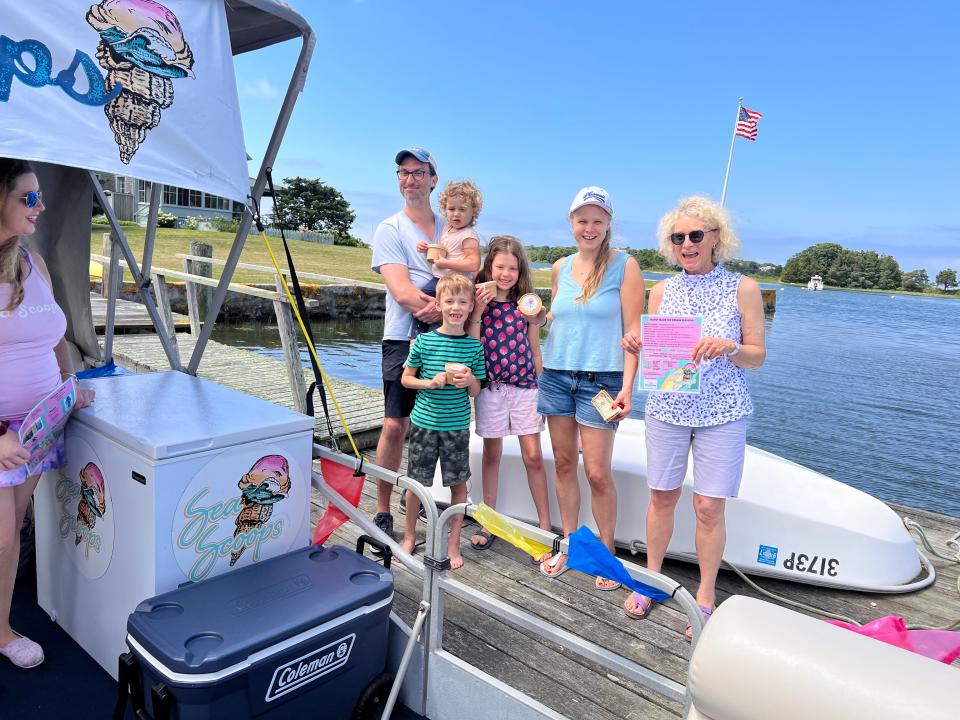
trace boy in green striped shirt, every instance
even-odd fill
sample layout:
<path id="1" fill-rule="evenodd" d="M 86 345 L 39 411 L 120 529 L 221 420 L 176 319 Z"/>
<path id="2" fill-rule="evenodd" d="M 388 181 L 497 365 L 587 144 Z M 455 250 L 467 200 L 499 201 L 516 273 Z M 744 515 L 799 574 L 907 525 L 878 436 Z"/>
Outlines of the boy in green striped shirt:
<path id="1" fill-rule="evenodd" d="M 470 476 L 469 457 L 471 398 L 477 395 L 486 376 L 484 352 L 480 341 L 466 333 L 464 327 L 474 306 L 474 284 L 464 275 L 452 274 L 439 279 L 436 290 L 436 302 L 443 318 L 440 327 L 417 337 L 411 345 L 401 380 L 403 386 L 417 391 L 408 438 L 408 476 L 425 486 L 432 486 L 436 467 L 439 459 L 443 485 L 451 488 L 451 504 L 463 503 L 467 497 L 466 483 Z M 412 554 L 416 544 L 416 526 L 420 505 L 419 498 L 408 492 L 403 549 Z M 456 569 L 464 565 L 460 549 L 460 538 L 463 516 L 458 514 L 451 520 L 448 547 L 451 568 Z"/>

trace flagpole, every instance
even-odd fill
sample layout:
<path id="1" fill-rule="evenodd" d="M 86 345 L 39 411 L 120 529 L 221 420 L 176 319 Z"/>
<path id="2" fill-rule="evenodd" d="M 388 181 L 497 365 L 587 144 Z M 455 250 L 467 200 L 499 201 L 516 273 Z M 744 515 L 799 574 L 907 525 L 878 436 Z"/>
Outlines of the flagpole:
<path id="1" fill-rule="evenodd" d="M 724 180 L 720 205 L 724 206 L 726 197 L 729 177 L 735 145 L 737 123 L 738 123 L 742 106 L 742 96 L 738 100 L 738 108 L 734 124 L 729 153 L 728 163 L 726 169 Z"/>

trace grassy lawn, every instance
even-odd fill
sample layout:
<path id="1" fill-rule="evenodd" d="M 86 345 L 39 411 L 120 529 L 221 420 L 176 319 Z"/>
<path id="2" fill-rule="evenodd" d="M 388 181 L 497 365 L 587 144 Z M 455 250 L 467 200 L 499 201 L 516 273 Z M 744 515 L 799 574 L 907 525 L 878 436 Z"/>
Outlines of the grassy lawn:
<path id="1" fill-rule="evenodd" d="M 287 240 L 298 272 L 308 272 L 379 283 L 382 279 L 370 269 L 371 249 L 326 245 L 296 240 Z M 175 254 L 189 254 L 191 241 L 200 241 L 213 245 L 213 258 L 225 260 L 234 239 L 234 234 L 210 231 L 158 228 L 154 248 L 153 267 L 183 271 L 182 261 Z M 272 267 L 269 254 L 261 238 L 251 234 L 246 242 L 240 258 L 241 262 Z M 145 229 L 141 227 L 125 227 L 124 231 L 138 261 L 142 260 Z M 262 272 L 240 269 L 235 274 L 234 281 L 251 284 L 272 282 L 272 276 Z M 102 234 L 108 230 L 98 227 L 91 233 L 91 252 L 102 254 Z M 268 239 L 282 269 L 286 266 L 281 238 Z M 536 286 L 550 286 L 550 270 L 538 270 L 534 272 Z M 222 267 L 214 266 L 214 276 L 219 277 Z M 125 280 L 131 281 L 130 273 L 125 273 Z"/>
<path id="2" fill-rule="evenodd" d="M 382 282 L 380 276 L 370 270 L 371 249 L 367 248 L 342 247 L 295 240 L 287 240 L 298 271 L 310 272 L 373 282 Z M 189 254 L 191 241 L 201 241 L 212 245 L 214 259 L 226 259 L 234 238 L 234 234 L 209 231 L 158 228 L 154 248 L 152 267 L 183 271 L 182 261 L 175 254 Z M 241 262 L 272 267 L 271 259 L 261 238 L 251 234 L 246 242 L 240 258 Z M 138 261 L 142 260 L 145 229 L 141 227 L 124 227 L 124 231 Z M 235 274 L 234 281 L 242 283 L 272 283 L 272 274 L 240 269 Z M 271 238 L 270 243 L 282 269 L 286 264 L 281 238 Z M 98 227 L 91 233 L 91 251 L 98 254 L 102 252 L 102 230 Z M 219 277 L 222 267 L 214 266 L 214 276 Z M 124 279 L 132 280 L 127 272 Z"/>
<path id="3" fill-rule="evenodd" d="M 371 282 L 382 283 L 382 278 L 370 269 L 372 249 L 325 245 L 297 240 L 287 240 L 298 272 L 308 272 Z M 234 238 L 232 233 L 179 229 L 157 228 L 152 267 L 183 271 L 183 264 L 176 254 L 189 254 L 192 240 L 212 244 L 214 259 L 226 259 Z M 240 258 L 241 262 L 272 267 L 270 257 L 260 235 L 250 235 L 246 242 Z M 272 284 L 273 275 L 257 271 L 238 269 L 234 277 L 234 282 L 250 284 Z M 140 262 L 142 258 L 145 227 L 123 227 L 136 259 Z M 91 252 L 102 254 L 102 235 L 108 231 L 106 226 L 96 226 L 91 235 Z M 551 282 L 550 269 L 535 269 L 533 273 L 535 287 L 549 287 Z M 268 237 L 281 268 L 286 266 L 281 238 Z M 220 277 L 222 268 L 214 265 L 214 277 Z M 656 281 L 647 280 L 647 288 L 652 287 Z M 129 273 L 125 273 L 125 281 L 132 281 Z"/>

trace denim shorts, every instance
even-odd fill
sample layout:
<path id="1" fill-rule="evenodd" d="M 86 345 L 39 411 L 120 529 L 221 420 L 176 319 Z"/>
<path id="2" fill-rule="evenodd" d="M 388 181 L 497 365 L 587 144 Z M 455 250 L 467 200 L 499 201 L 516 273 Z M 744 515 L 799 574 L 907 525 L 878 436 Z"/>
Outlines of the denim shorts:
<path id="1" fill-rule="evenodd" d="M 545 369 L 538 380 L 539 391 L 537 411 L 546 416 L 573 416 L 579 424 L 592 428 L 616 430 L 619 422 L 605 422 L 591 402 L 592 398 L 603 389 L 613 398 L 622 390 L 623 372 L 592 372 Z"/>

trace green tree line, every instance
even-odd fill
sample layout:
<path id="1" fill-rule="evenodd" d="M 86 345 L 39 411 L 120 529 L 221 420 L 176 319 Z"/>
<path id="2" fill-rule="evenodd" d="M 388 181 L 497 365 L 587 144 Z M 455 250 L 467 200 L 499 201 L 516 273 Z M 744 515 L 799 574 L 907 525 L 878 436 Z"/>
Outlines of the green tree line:
<path id="1" fill-rule="evenodd" d="M 782 282 L 806 283 L 812 275 L 820 275 L 826 285 L 835 287 L 890 290 L 901 289 L 923 293 L 931 285 L 927 270 L 920 269 L 903 272 L 895 258 L 870 250 L 849 250 L 836 243 L 818 243 L 792 256 L 784 266 L 781 278 Z M 937 274 L 935 283 L 946 291 L 957 288 L 957 279 L 955 270 L 947 269 Z"/>
<path id="2" fill-rule="evenodd" d="M 756 275 L 774 278 L 779 277 L 783 267 L 772 263 L 764 263 L 748 260 L 732 259 L 724 264 L 729 270 L 749 275 Z M 558 259 L 575 253 L 578 249 L 573 246 L 525 246 L 531 262 L 546 263 L 552 264 Z M 640 268 L 646 270 L 676 270 L 677 268 L 666 263 L 658 250 L 649 248 L 637 249 L 628 248 L 624 250 L 636 259 Z"/>

